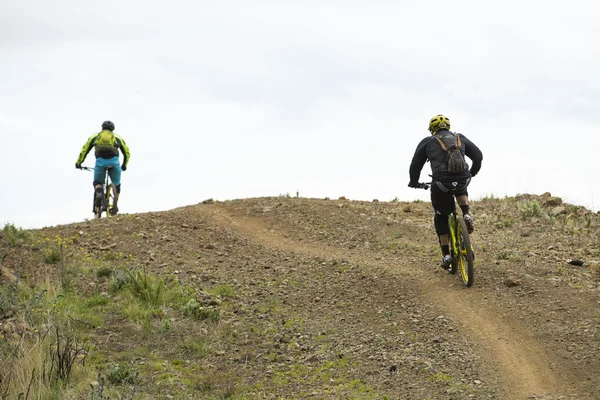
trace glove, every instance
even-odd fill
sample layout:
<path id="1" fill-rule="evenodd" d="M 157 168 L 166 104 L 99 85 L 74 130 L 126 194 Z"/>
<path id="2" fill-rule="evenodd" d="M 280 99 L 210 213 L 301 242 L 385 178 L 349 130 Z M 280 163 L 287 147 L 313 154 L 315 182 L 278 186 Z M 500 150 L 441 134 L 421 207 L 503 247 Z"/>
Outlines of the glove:
<path id="1" fill-rule="evenodd" d="M 470 176 L 473 177 L 474 177 L 478 174 L 476 173 L 474 173 L 470 172 Z"/>
<path id="2" fill-rule="evenodd" d="M 82 168 L 81 164 L 76 163 L 76 169 L 82 169 Z"/>
<path id="3" fill-rule="evenodd" d="M 418 182 L 409 182 L 408 187 L 413 188 L 420 188 L 420 186 Z"/>
<path id="4" fill-rule="evenodd" d="M 121 167 L 122 171 L 126 171 L 127 170 L 127 166 L 123 164 Z"/>

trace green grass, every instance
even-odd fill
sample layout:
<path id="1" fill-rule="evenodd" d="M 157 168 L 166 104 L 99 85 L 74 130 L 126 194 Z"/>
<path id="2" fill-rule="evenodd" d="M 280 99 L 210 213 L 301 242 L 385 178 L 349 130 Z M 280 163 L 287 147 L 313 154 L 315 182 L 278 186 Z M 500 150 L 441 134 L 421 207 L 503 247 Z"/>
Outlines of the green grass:
<path id="1" fill-rule="evenodd" d="M 79 315 L 73 312 L 67 300 L 71 299 L 82 305 L 80 299 L 67 296 L 59 282 L 50 281 L 43 287 L 32 288 L 25 284 L 0 286 L 0 304 L 2 308 L 11 307 L 12 319 L 17 323 L 27 327 L 28 335 L 0 335 L 0 345 L 3 355 L 0 359 L 0 376 L 8 379 L 0 379 L 0 392 L 3 398 L 23 399 L 28 398 L 53 399 L 66 398 L 65 394 L 79 389 L 81 383 L 87 380 L 89 373 L 85 362 L 90 347 L 86 339 L 87 325 L 80 328 L 76 322 Z"/>
<path id="2" fill-rule="evenodd" d="M 188 302 L 183 308 L 183 313 L 187 316 L 201 321 L 205 320 L 214 321 L 218 321 L 220 318 L 220 313 L 216 310 L 209 308 L 204 307 L 201 303 L 198 303 L 196 299 L 192 298 Z"/>
<path id="3" fill-rule="evenodd" d="M 236 288 L 228 284 L 219 284 L 209 291 L 210 294 L 226 298 L 231 298 L 236 296 Z"/>
<path id="4" fill-rule="evenodd" d="M 129 281 L 125 288 L 131 294 L 142 302 L 145 306 L 152 307 L 156 307 L 162 304 L 165 286 L 164 280 L 152 276 L 145 270 L 126 271 L 129 276 Z"/>
<path id="5" fill-rule="evenodd" d="M 206 341 L 197 337 L 196 339 L 188 339 L 182 344 L 181 348 L 186 354 L 190 354 L 195 356 L 199 358 L 203 358 L 210 354 L 211 350 L 211 345 Z"/>
<path id="6" fill-rule="evenodd" d="M 453 380 L 453 379 L 450 375 L 443 373 L 436 373 L 430 377 L 430 380 L 440 382 L 449 382 Z"/>
<path id="7" fill-rule="evenodd" d="M 92 308 L 109 304 L 111 301 L 111 299 L 105 296 L 99 295 L 95 295 L 86 300 L 86 305 L 88 308 Z"/>

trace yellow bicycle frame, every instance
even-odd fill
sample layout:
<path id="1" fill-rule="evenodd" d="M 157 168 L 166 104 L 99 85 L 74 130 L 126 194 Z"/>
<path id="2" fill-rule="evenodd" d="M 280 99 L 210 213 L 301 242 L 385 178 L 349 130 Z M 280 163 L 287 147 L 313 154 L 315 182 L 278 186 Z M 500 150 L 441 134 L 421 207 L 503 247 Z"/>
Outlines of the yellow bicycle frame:
<path id="1" fill-rule="evenodd" d="M 450 234 L 450 242 L 452 254 L 453 258 L 458 261 L 458 269 L 461 275 L 465 282 L 468 280 L 467 273 L 467 267 L 466 263 L 467 251 L 466 249 L 462 249 L 458 242 L 459 232 L 461 228 L 458 222 L 457 217 L 455 211 L 449 215 L 448 222 Z"/>

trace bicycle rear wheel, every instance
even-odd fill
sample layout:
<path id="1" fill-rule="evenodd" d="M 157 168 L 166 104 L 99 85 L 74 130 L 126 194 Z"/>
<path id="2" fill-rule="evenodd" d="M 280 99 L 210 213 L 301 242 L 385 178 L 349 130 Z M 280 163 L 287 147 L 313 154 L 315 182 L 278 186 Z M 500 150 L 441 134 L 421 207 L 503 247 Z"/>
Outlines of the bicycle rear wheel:
<path id="1" fill-rule="evenodd" d="M 111 210 L 114 205 L 115 201 L 113 200 L 115 199 L 116 187 L 113 183 L 110 183 L 107 187 L 105 196 L 106 208 L 106 216 L 109 217 L 111 216 Z"/>
<path id="2" fill-rule="evenodd" d="M 463 218 L 459 218 L 459 222 L 457 225 L 456 239 L 457 239 L 456 245 L 457 245 L 459 257 L 458 258 L 458 268 L 461 277 L 466 287 L 471 287 L 474 282 L 474 254 L 466 224 Z"/>
<path id="3" fill-rule="evenodd" d="M 451 264 L 448 270 L 449 274 L 456 274 L 458 270 L 459 265 L 458 256 L 459 251 L 457 249 L 456 242 L 455 238 L 456 238 L 458 228 L 456 222 L 456 217 L 455 213 L 451 213 L 448 218 L 448 224 L 450 229 L 449 239 L 450 251 L 452 258 Z"/>

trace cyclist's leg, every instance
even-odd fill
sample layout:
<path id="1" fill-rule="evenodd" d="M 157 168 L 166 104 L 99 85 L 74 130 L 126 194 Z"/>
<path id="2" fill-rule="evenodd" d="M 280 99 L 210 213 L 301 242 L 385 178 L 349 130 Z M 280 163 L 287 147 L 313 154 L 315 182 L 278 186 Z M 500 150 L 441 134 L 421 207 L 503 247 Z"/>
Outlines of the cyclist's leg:
<path id="1" fill-rule="evenodd" d="M 114 216 L 118 211 L 118 200 L 120 195 L 121 189 L 121 176 L 122 170 L 119 161 L 119 157 L 115 157 L 109 160 L 107 160 L 112 168 L 109 172 L 111 181 L 115 186 L 116 190 L 114 194 L 113 210 L 111 211 Z"/>
<path id="2" fill-rule="evenodd" d="M 475 225 L 473 219 L 470 214 L 470 209 L 468 199 L 468 193 L 467 188 L 470 182 L 470 178 L 466 178 L 462 188 L 456 192 L 457 201 L 460 207 L 464 217 L 467 227 L 468 233 L 473 233 Z"/>
<path id="3" fill-rule="evenodd" d="M 453 198 L 451 194 L 442 190 L 435 182 L 431 187 L 431 199 L 435 214 L 434 219 L 434 226 L 439 239 L 442 255 L 444 257 L 450 254 L 449 243 L 449 236 L 448 217 L 452 211 L 453 205 Z"/>
<path id="4" fill-rule="evenodd" d="M 105 182 L 105 173 L 106 167 L 105 160 L 101 158 L 97 158 L 94 170 L 94 185 L 97 199 L 102 199 L 103 195 L 103 186 Z"/>

